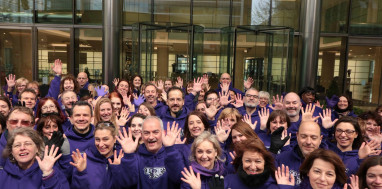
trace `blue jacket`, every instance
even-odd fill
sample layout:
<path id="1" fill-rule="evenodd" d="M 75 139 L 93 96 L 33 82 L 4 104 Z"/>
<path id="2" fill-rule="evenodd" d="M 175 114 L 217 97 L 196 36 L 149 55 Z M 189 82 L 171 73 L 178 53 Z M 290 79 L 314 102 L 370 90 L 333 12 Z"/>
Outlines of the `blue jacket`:
<path id="1" fill-rule="evenodd" d="M 124 170 L 130 170 L 125 172 L 125 177 L 131 178 L 131 184 L 136 185 L 138 189 L 152 189 L 163 188 L 174 189 L 180 187 L 181 177 L 181 172 L 184 168 L 184 164 L 181 155 L 178 151 L 175 146 L 167 147 L 163 147 L 155 154 L 147 151 L 146 147 L 143 143 L 138 149 L 137 153 L 125 154 L 126 166 L 124 166 Z"/>
<path id="2" fill-rule="evenodd" d="M 182 128 L 181 135 L 182 138 L 183 136 L 183 131 L 187 115 L 191 112 L 187 107 L 183 106 L 182 113 L 175 118 L 171 116 L 169 107 L 168 106 L 164 106 L 161 110 L 162 114 L 160 117 L 161 118 L 163 123 L 164 129 L 165 131 L 167 128 L 167 123 L 169 122 L 171 127 L 172 124 L 174 120 L 175 121 L 179 124 L 179 128 Z"/>
<path id="3" fill-rule="evenodd" d="M 273 178 L 271 175 L 268 179 L 262 186 L 254 188 L 255 187 L 249 187 L 242 182 L 238 175 L 239 174 L 229 174 L 231 175 L 227 175 L 224 179 L 224 188 L 226 189 L 230 189 L 230 188 L 234 189 L 238 188 L 239 189 L 277 189 L 282 188 L 284 189 L 293 188 L 293 186 L 279 185 L 277 185 L 277 182 Z"/>
<path id="4" fill-rule="evenodd" d="M 335 152 L 339 156 L 346 167 L 346 174 L 349 176 L 353 175 L 351 174 L 356 174 L 362 160 L 360 160 L 358 154 L 358 149 L 354 150 L 343 152 L 338 148 L 336 143 L 328 142 L 327 141 L 329 149 Z"/>
<path id="5" fill-rule="evenodd" d="M 65 131 L 65 134 L 69 141 L 70 145 L 70 151 L 76 151 L 76 149 L 78 149 L 82 152 L 86 150 L 88 147 L 93 146 L 94 146 L 95 142 L 94 137 L 94 126 L 92 125 L 90 125 L 90 131 L 88 135 L 84 137 L 77 135 L 74 131 L 74 126 L 72 125 L 69 129 Z"/>
<path id="6" fill-rule="evenodd" d="M 77 188 L 81 189 L 90 188 L 88 189 L 104 188 L 126 188 L 130 186 L 126 185 L 117 185 L 120 184 L 118 181 L 120 179 L 129 180 L 128 176 L 126 178 L 121 175 L 120 172 L 123 172 L 124 167 L 122 161 L 120 165 L 113 165 L 109 164 L 108 159 L 114 160 L 114 156 L 109 157 L 111 158 L 106 158 L 102 155 L 99 152 L 94 145 L 85 150 L 87 157 L 87 166 L 85 170 L 79 173 L 75 167 L 73 170 L 71 189 Z M 129 182 L 124 182 L 127 184 Z"/>
<path id="7" fill-rule="evenodd" d="M 39 167 L 37 159 L 29 169 L 25 170 L 21 170 L 16 163 L 12 163 L 7 159 L 3 170 L 0 170 L 0 179 L 1 187 L 10 189 L 39 188 L 62 189 L 70 188 L 68 182 L 66 178 L 58 169 L 54 168 L 54 172 L 52 174 L 45 178 L 42 177 L 42 172 Z"/>

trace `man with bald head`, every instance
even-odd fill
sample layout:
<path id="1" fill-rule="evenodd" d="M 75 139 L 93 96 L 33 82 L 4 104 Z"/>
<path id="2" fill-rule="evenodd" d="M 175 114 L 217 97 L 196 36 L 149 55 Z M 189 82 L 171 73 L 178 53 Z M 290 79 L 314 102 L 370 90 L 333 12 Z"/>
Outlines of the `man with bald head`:
<path id="1" fill-rule="evenodd" d="M 232 86 L 231 77 L 228 73 L 223 73 L 220 78 L 220 84 L 219 84 L 217 89 L 216 90 L 217 93 L 222 92 L 222 90 L 221 85 L 226 84 L 229 86 L 229 90 L 233 91 L 237 94 L 242 94 L 240 95 L 244 96 L 244 94 L 241 90 L 237 89 Z"/>
<path id="2" fill-rule="evenodd" d="M 322 138 L 320 126 L 316 122 L 312 121 L 305 121 L 301 123 L 301 124 L 296 135 L 297 135 L 297 145 L 294 145 L 292 150 L 288 151 L 284 151 L 277 155 L 276 160 L 278 166 L 284 165 L 289 167 L 290 172 L 295 178 L 295 184 L 298 185 L 301 183 L 299 168 L 302 163 L 307 156 L 312 152 L 320 147 L 326 148 L 326 144 L 322 143 L 321 144 Z"/>
<path id="3" fill-rule="evenodd" d="M 88 89 L 89 82 L 88 81 L 88 77 L 87 73 L 83 72 L 79 72 L 81 73 L 78 73 L 77 77 L 77 81 L 82 89 Z"/>

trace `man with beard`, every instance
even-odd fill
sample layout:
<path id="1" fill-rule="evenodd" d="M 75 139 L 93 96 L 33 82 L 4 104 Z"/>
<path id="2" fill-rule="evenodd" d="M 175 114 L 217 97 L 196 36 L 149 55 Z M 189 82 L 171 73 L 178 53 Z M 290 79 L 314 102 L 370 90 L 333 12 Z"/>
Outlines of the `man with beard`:
<path id="1" fill-rule="evenodd" d="M 161 110 L 162 113 L 160 117 L 162 120 L 164 125 L 167 125 L 168 122 L 173 123 L 174 121 L 178 123 L 180 128 L 182 128 L 181 137 L 183 134 L 183 130 L 185 122 L 187 115 L 191 112 L 188 108 L 184 106 L 185 96 L 183 90 L 178 87 L 172 87 L 168 90 L 167 105 L 168 106 L 164 106 Z"/>
<path id="2" fill-rule="evenodd" d="M 165 105 L 162 102 L 158 101 L 158 92 L 157 88 L 154 84 L 150 83 L 147 83 L 145 88 L 144 89 L 144 97 L 146 102 L 150 103 L 150 104 L 155 110 L 156 115 L 160 116 L 163 113 L 159 110 Z"/>
<path id="3" fill-rule="evenodd" d="M 257 89 L 253 88 L 249 88 L 246 92 L 244 98 L 243 97 L 244 102 L 244 106 L 239 108 L 238 109 L 240 113 L 244 116 L 246 114 L 250 116 L 251 117 L 251 121 L 253 124 L 256 120 L 257 121 L 257 125 L 255 129 L 256 134 L 257 133 L 262 132 L 266 132 L 262 130 L 261 131 L 260 124 L 261 126 L 259 114 L 260 107 L 258 107 L 259 103 L 259 93 Z M 266 124 L 265 122 L 264 125 Z"/>

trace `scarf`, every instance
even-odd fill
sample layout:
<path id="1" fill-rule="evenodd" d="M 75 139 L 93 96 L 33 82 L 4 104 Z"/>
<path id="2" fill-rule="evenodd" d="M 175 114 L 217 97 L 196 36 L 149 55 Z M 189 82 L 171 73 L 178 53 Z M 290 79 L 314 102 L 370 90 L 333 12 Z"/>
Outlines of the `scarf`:
<path id="1" fill-rule="evenodd" d="M 244 171 L 242 163 L 238 168 L 237 173 L 241 181 L 247 186 L 253 188 L 263 185 L 268 180 L 271 175 L 269 169 L 267 168 L 266 167 L 262 173 L 253 175 L 249 175 Z"/>
<path id="2" fill-rule="evenodd" d="M 197 163 L 198 162 L 193 161 L 192 160 L 191 165 L 193 169 L 196 173 L 199 173 L 204 176 L 211 177 L 217 175 L 215 174 L 222 175 L 224 171 L 224 166 L 222 162 L 218 160 L 216 160 L 214 164 L 214 166 L 211 170 L 204 167 Z"/>

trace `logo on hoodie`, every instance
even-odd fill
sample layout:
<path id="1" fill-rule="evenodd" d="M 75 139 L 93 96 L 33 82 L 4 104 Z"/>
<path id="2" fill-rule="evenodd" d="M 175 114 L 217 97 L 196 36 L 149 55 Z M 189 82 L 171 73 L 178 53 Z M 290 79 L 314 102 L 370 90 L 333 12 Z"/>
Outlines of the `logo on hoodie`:
<path id="1" fill-rule="evenodd" d="M 148 176 L 150 180 L 151 179 L 156 179 L 160 177 L 166 172 L 166 168 L 164 167 L 144 167 L 144 174 Z"/>

